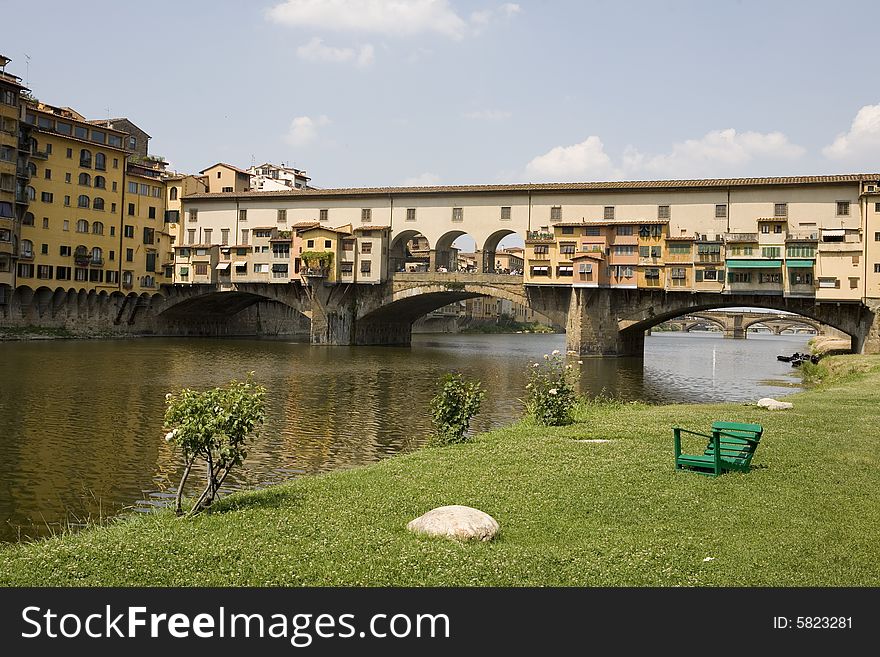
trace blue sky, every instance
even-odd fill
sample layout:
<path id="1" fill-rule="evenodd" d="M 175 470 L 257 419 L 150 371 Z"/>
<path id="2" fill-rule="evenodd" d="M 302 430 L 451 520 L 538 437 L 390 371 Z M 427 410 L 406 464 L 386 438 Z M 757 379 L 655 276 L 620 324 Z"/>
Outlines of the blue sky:
<path id="1" fill-rule="evenodd" d="M 91 118 L 126 115 L 153 136 L 152 151 L 165 156 L 178 171 L 197 171 L 219 160 L 243 166 L 270 160 L 305 168 L 317 187 L 427 184 L 818 174 L 880 170 L 880 79 L 877 41 L 866 28 L 875 21 L 876 2 L 467 2 L 455 0 L 269 0 L 265 2 L 190 1 L 135 3 L 84 1 L 80 3 L 47 3 L 40 11 L 37 30 L 5 30 L 0 51 L 14 60 L 6 70 L 27 78 L 34 93 L 49 104 L 69 105 Z M 35 21 L 32 6 L 16 1 L 3 14 L 12 25 Z"/>

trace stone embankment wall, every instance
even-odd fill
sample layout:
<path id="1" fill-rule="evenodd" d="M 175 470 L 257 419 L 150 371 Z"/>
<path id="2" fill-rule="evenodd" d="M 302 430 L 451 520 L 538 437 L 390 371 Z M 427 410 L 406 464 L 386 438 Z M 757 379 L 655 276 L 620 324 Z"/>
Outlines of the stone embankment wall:
<path id="1" fill-rule="evenodd" d="M 102 294 L 60 291 L 55 293 L 15 294 L 0 306 L 0 332 L 26 334 L 28 328 L 53 329 L 70 335 L 86 337 L 104 337 L 149 335 L 160 336 L 238 336 L 261 335 L 267 336 L 309 334 L 310 324 L 308 317 L 284 304 L 268 300 L 258 302 L 231 316 L 208 314 L 169 318 L 164 317 L 161 313 L 167 299 L 159 294 L 145 295 Z"/>

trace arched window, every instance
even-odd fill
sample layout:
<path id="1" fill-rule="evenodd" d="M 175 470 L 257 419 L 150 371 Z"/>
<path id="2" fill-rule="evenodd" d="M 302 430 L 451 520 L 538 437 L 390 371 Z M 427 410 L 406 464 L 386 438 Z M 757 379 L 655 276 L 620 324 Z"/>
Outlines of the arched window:
<path id="1" fill-rule="evenodd" d="M 78 208 L 89 208 L 90 204 L 89 196 L 84 195 L 80 195 L 78 198 Z"/>
<path id="2" fill-rule="evenodd" d="M 92 250 L 91 257 L 93 264 L 103 264 L 102 249 L 98 247 L 94 247 Z"/>
<path id="3" fill-rule="evenodd" d="M 31 240 L 23 239 L 20 244 L 21 244 L 20 256 L 25 257 L 33 257 L 33 243 Z"/>
<path id="4" fill-rule="evenodd" d="M 33 213 L 28 212 L 23 216 L 22 224 L 28 226 L 33 226 L 35 219 Z"/>
<path id="5" fill-rule="evenodd" d="M 81 149 L 80 154 L 80 166 L 85 167 L 91 168 L 92 164 L 92 156 L 91 152 L 87 149 Z"/>
<path id="6" fill-rule="evenodd" d="M 102 153 L 99 152 L 95 154 L 95 169 L 102 170 L 106 170 L 106 156 Z"/>
<path id="7" fill-rule="evenodd" d="M 37 169 L 36 165 L 32 162 L 28 162 L 27 169 L 28 173 L 31 177 L 35 177 L 37 174 Z"/>
<path id="8" fill-rule="evenodd" d="M 95 197 L 93 201 L 93 209 L 98 210 L 104 210 L 104 202 L 103 198 L 99 197 Z"/>
<path id="9" fill-rule="evenodd" d="M 79 185 L 91 186 L 91 178 L 89 174 L 84 172 L 79 174 L 78 181 Z"/>
<path id="10" fill-rule="evenodd" d="M 29 201 L 31 201 L 35 200 L 36 193 L 35 189 L 31 186 L 27 186 L 26 189 L 26 194 Z"/>
<path id="11" fill-rule="evenodd" d="M 176 187 L 172 187 L 170 191 L 170 200 L 177 200 L 178 198 L 178 188 Z"/>
<path id="12" fill-rule="evenodd" d="M 97 221 L 92 223 L 92 234 L 103 235 L 104 231 L 104 227 L 103 222 Z"/>
<path id="13" fill-rule="evenodd" d="M 76 228 L 76 232 L 81 233 L 89 233 L 89 223 L 86 219 L 81 219 L 77 221 Z"/>
<path id="14" fill-rule="evenodd" d="M 105 177 L 99 175 L 94 178 L 94 188 L 105 189 L 106 187 L 106 181 Z"/>

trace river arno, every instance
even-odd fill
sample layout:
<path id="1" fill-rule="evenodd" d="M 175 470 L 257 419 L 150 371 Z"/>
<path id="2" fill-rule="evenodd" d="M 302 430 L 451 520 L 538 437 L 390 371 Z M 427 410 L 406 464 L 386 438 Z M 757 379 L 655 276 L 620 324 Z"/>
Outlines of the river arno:
<path id="1" fill-rule="evenodd" d="M 64 523 L 104 518 L 130 510 L 142 510 L 166 502 L 179 474 L 178 458 L 161 437 L 165 393 L 184 386 L 201 387 L 220 384 L 251 371 L 269 389 L 268 418 L 263 434 L 233 486 L 249 487 L 278 482 L 296 476 L 365 464 L 424 444 L 430 428 L 427 408 L 438 378 L 450 369 L 482 381 L 488 396 L 473 426 L 481 431 L 519 418 L 528 364 L 555 349 L 564 349 L 565 335 L 512 335 L 417 335 L 412 348 L 318 347 L 286 340 L 145 339 L 104 341 L 48 341 L 0 343 L 0 541 L 42 535 Z M 766 385 L 766 379 L 794 381 L 790 365 L 776 361 L 776 355 L 805 350 L 808 337 L 752 335 L 746 340 L 725 340 L 717 334 L 660 333 L 646 338 L 645 359 L 615 358 L 585 359 L 581 367 L 583 392 L 607 394 L 657 403 L 676 402 L 746 401 L 793 392 L 791 388 Z"/>

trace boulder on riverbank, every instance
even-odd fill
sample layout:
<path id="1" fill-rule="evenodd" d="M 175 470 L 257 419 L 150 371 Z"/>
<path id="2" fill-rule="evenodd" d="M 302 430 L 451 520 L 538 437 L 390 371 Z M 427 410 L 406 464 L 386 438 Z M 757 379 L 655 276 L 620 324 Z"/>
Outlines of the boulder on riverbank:
<path id="1" fill-rule="evenodd" d="M 757 406 L 771 410 L 785 410 L 793 408 L 793 403 L 780 401 L 770 398 L 762 398 L 757 402 Z"/>
<path id="2" fill-rule="evenodd" d="M 491 516 L 482 511 L 471 507 L 459 505 L 450 505 L 433 509 L 408 523 L 407 529 L 415 533 L 452 538 L 460 540 L 491 540 L 500 529 L 498 522 Z"/>

